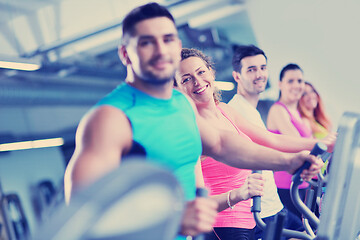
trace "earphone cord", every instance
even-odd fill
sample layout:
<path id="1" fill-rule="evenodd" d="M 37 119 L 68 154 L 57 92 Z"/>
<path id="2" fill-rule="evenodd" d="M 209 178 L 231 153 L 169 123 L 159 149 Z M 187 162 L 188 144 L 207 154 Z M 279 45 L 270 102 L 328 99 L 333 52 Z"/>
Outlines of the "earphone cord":
<path id="1" fill-rule="evenodd" d="M 220 238 L 215 231 L 213 227 L 213 231 L 216 237 L 220 240 L 222 240 Z"/>

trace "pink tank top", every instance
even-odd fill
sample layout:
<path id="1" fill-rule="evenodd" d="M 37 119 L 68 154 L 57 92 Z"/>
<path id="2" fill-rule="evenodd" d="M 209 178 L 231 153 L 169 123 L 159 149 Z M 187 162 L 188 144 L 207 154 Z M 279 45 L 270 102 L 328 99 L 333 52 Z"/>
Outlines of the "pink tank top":
<path id="1" fill-rule="evenodd" d="M 275 104 L 279 105 L 285 108 L 290 117 L 290 120 L 293 125 L 297 130 L 299 133 L 301 137 L 308 138 L 312 138 L 312 132 L 310 128 L 304 123 L 299 121 L 295 118 L 284 104 L 278 101 L 273 104 Z M 285 189 L 290 189 L 292 175 L 288 173 L 285 171 L 276 171 L 278 172 L 274 172 L 274 176 L 275 182 L 278 188 Z M 310 185 L 304 181 L 299 187 L 300 189 L 302 188 L 306 188 Z M 278 130 L 273 130 L 269 129 L 269 131 L 278 134 L 283 134 Z"/>
<path id="2" fill-rule="evenodd" d="M 217 161 L 209 157 L 205 158 L 207 159 L 202 160 L 201 164 L 205 185 L 210 192 L 209 195 L 217 195 L 242 186 L 250 173 L 251 175 L 251 170 L 240 169 L 232 167 Z M 239 202 L 235 205 L 233 209 L 228 208 L 218 213 L 214 227 L 230 227 L 239 228 L 252 229 L 256 226 L 251 210 L 251 199 Z M 221 112 L 235 128 L 240 135 L 250 141 L 252 140 L 237 128 L 237 127 L 222 109 L 218 107 Z"/>

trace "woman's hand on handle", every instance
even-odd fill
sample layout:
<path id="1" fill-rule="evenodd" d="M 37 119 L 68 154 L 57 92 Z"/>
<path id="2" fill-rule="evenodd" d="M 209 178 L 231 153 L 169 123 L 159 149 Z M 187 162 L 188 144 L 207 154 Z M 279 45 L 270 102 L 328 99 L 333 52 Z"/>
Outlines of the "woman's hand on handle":
<path id="1" fill-rule="evenodd" d="M 232 191 L 232 194 L 238 194 L 239 198 L 243 200 L 247 200 L 254 196 L 263 196 L 264 185 L 265 181 L 261 173 L 253 173 L 248 176 L 243 185 L 239 188 Z"/>
<path id="2" fill-rule="evenodd" d="M 288 172 L 293 175 L 297 169 L 298 169 L 307 161 L 311 164 L 309 168 L 310 169 L 304 169 L 300 175 L 303 180 L 308 181 L 309 181 L 320 172 L 321 169 L 324 164 L 322 160 L 316 156 L 308 154 L 311 152 L 307 151 L 300 151 L 302 152 L 290 154 L 291 162 L 291 166 Z"/>

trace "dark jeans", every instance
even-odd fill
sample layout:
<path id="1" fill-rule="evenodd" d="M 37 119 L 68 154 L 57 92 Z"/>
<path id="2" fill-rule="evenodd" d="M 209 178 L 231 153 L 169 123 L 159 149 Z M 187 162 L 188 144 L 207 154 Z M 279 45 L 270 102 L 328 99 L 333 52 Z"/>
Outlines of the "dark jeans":
<path id="1" fill-rule="evenodd" d="M 254 229 L 235 228 L 229 227 L 214 227 L 214 229 L 212 232 L 205 234 L 205 240 L 250 240 L 254 240 Z"/>
<path id="2" fill-rule="evenodd" d="M 301 232 L 305 230 L 302 222 L 297 216 L 290 211 L 287 211 L 285 208 L 280 211 L 286 213 L 286 218 L 285 216 L 284 224 L 283 228 L 293 230 L 299 231 Z M 257 226 L 256 226 L 254 230 L 255 230 L 255 239 L 263 239 L 265 233 L 262 229 Z M 266 224 L 270 224 L 268 223 L 274 221 L 276 215 L 274 215 L 262 219 Z M 284 240 L 288 238 L 283 237 L 280 239 Z"/>
<path id="3" fill-rule="evenodd" d="M 302 215 L 296 208 L 291 199 L 290 192 L 290 190 L 288 189 L 282 189 L 278 188 L 278 193 L 281 201 L 286 209 L 290 211 L 296 215 L 299 219 L 301 222 Z M 303 189 L 299 189 L 299 194 L 302 201 L 306 200 L 305 199 L 307 188 Z"/>

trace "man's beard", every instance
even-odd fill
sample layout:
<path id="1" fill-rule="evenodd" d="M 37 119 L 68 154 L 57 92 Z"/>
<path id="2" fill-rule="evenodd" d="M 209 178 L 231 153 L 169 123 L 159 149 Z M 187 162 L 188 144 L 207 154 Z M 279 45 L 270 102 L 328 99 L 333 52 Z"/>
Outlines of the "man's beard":
<path id="1" fill-rule="evenodd" d="M 170 81 L 174 81 L 175 77 L 175 69 L 174 67 L 173 71 L 167 74 L 163 73 L 157 73 L 150 70 L 144 70 L 141 75 L 141 80 L 142 78 L 143 82 L 154 85 L 162 85 L 167 83 Z"/>
<path id="2" fill-rule="evenodd" d="M 144 81 L 143 82 L 154 85 L 162 85 L 168 83 L 170 81 L 174 81 L 175 71 L 174 72 L 171 76 L 158 77 L 160 76 L 155 76 L 153 73 L 149 72 L 144 73 L 142 77 L 140 78 Z"/>

